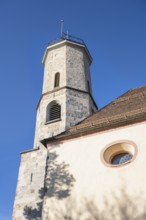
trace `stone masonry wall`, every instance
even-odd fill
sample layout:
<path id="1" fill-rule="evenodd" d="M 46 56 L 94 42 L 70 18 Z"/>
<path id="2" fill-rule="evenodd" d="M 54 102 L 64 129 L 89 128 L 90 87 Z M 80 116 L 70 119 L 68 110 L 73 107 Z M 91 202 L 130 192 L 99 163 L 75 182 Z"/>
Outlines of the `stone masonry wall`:
<path id="1" fill-rule="evenodd" d="M 66 46 L 64 45 L 62 46 L 57 47 L 50 49 L 48 49 L 47 56 L 44 65 L 44 73 L 43 90 L 43 94 L 54 89 L 54 81 L 55 75 L 58 71 L 60 74 L 60 87 L 62 87 L 66 85 Z"/>
<path id="2" fill-rule="evenodd" d="M 18 220 L 35 219 L 40 220 L 41 218 L 42 203 L 42 199 L 44 192 L 44 182 L 46 166 L 46 150 L 43 146 L 38 150 L 34 150 L 22 153 L 21 156 L 21 162 L 19 171 L 18 180 L 15 199 L 14 207 L 13 216 L 12 220 Z"/>
<path id="3" fill-rule="evenodd" d="M 91 82 L 90 71 L 90 67 L 89 60 L 85 54 L 84 55 L 84 65 L 85 77 L 86 87 L 86 91 L 90 92 L 91 95 L 92 93 L 92 87 Z M 88 85 L 87 81 L 88 82 L 89 82 L 90 91 L 87 90 L 89 90 Z"/>
<path id="4" fill-rule="evenodd" d="M 58 71 L 60 74 L 60 87 L 67 86 L 85 91 L 88 91 L 87 82 L 88 79 L 90 86 L 91 89 L 90 70 L 90 62 L 88 57 L 83 46 L 71 45 L 73 44 L 68 43 L 48 48 L 46 54 L 46 58 L 44 64 L 44 74 L 43 89 L 43 93 L 45 93 L 54 89 L 54 81 L 55 75 Z"/>
<path id="5" fill-rule="evenodd" d="M 39 107 L 37 111 L 37 115 L 36 128 L 34 146 L 36 148 L 38 147 L 40 140 L 42 140 L 46 138 L 52 137 L 62 132 L 81 121 L 85 118 L 90 115 L 97 110 L 92 100 L 89 95 L 89 94 L 69 89 L 62 89 L 53 93 L 45 95 L 42 99 Z M 51 123 L 46 123 L 46 112 L 47 106 L 50 102 L 56 100 L 61 106 L 61 120 Z"/>
<path id="6" fill-rule="evenodd" d="M 81 92 L 70 90 L 68 88 L 67 92 L 66 105 L 66 127 L 67 129 L 73 126 L 87 117 L 93 113 L 93 110 L 95 113 L 96 109 L 96 108 L 94 104 L 89 95 L 89 94 Z"/>
<path id="7" fill-rule="evenodd" d="M 37 110 L 36 127 L 35 138 L 34 145 L 35 149 L 39 144 L 40 140 L 42 140 L 46 138 L 54 136 L 64 131 L 65 131 L 65 127 L 66 111 L 66 89 L 61 89 L 63 90 L 55 91 L 54 89 L 54 93 L 49 93 L 51 94 L 44 95 Z M 48 104 L 54 100 L 58 102 L 61 106 L 61 121 L 56 122 L 52 123 L 46 123 L 46 111 Z"/>
<path id="8" fill-rule="evenodd" d="M 67 80 L 67 86 L 85 91 L 88 91 L 87 84 L 87 80 L 88 78 L 90 82 L 90 71 L 89 67 L 90 65 L 86 55 L 85 56 L 85 51 L 83 47 L 81 47 L 69 44 L 68 46 L 67 44 L 66 53 L 67 53 L 66 57 L 66 62 Z"/>

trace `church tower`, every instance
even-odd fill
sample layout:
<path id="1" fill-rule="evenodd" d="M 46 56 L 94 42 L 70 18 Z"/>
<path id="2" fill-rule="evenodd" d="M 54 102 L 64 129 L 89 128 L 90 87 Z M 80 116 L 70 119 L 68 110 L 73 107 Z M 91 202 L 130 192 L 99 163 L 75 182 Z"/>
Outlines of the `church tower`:
<path id="1" fill-rule="evenodd" d="M 34 148 L 37 148 L 42 140 L 55 136 L 65 131 L 74 125 L 78 123 L 98 109 L 92 97 L 92 89 L 90 75 L 90 66 L 92 59 L 90 54 L 84 42 L 80 39 L 63 34 L 61 38 L 56 41 L 50 43 L 46 49 L 43 59 L 44 69 L 44 76 L 42 94 L 37 109 L 36 129 L 35 134 Z"/>
<path id="2" fill-rule="evenodd" d="M 50 163 L 50 154 L 48 157 L 48 151 L 43 145 L 47 139 L 52 139 L 58 135 L 66 131 L 71 127 L 77 124 L 97 110 L 97 107 L 92 97 L 92 89 L 90 75 L 90 66 L 92 59 L 90 54 L 84 42 L 80 39 L 63 34 L 62 37 L 53 42 L 50 43 L 46 49 L 43 59 L 44 69 L 44 76 L 42 94 L 37 107 L 36 125 L 34 143 L 34 148 L 30 150 L 21 153 L 21 161 L 19 171 L 13 215 L 13 220 L 37 219 L 38 220 L 47 219 L 41 216 L 46 211 L 42 211 L 43 206 L 45 210 L 46 204 L 44 198 L 48 177 L 48 160 Z"/>

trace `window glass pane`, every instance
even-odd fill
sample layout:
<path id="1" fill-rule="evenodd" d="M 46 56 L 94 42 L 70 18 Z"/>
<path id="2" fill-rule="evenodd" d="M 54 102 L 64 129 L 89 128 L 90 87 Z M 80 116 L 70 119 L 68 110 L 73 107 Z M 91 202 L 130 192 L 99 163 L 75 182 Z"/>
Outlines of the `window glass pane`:
<path id="1" fill-rule="evenodd" d="M 122 154 L 118 154 L 114 156 L 111 162 L 113 165 L 122 164 L 132 159 L 132 155 L 128 153 L 120 153 Z"/>

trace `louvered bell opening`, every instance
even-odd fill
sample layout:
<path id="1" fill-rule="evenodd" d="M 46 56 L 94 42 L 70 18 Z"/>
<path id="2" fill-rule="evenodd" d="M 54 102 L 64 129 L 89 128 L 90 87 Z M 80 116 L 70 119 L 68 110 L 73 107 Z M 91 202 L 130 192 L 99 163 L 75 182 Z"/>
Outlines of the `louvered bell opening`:
<path id="1" fill-rule="evenodd" d="M 60 119 L 61 115 L 61 106 L 58 104 L 54 104 L 54 105 L 50 107 L 50 121 L 58 119 Z"/>

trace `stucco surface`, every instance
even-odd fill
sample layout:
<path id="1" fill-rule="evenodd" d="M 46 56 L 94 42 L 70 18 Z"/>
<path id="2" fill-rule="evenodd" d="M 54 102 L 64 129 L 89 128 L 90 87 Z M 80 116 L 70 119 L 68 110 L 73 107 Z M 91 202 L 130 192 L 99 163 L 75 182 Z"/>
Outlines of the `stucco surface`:
<path id="1" fill-rule="evenodd" d="M 55 213 L 54 203 L 59 206 L 65 205 L 65 200 L 80 201 L 79 203 L 80 205 L 83 200 L 94 201 L 97 206 L 101 209 L 103 209 L 107 202 L 110 206 L 111 204 L 118 201 L 114 201 L 115 196 L 122 198 L 122 194 L 126 193 L 127 196 L 137 205 L 146 199 L 146 176 L 144 170 L 146 166 L 146 138 L 145 140 L 146 123 L 144 122 L 142 123 L 134 124 L 130 126 L 127 126 L 90 135 L 58 143 L 50 144 L 48 142 L 48 155 L 54 153 L 57 155 L 57 163 L 62 164 L 63 162 L 67 165 L 69 174 L 73 176 L 74 180 L 70 189 L 70 195 L 65 198 L 59 199 L 55 196 L 50 197 L 46 195 L 45 199 L 45 203 L 48 207 L 51 206 Z M 104 164 L 101 159 L 101 155 L 104 148 L 114 143 L 123 142 L 129 141 L 133 142 L 137 147 L 138 152 L 134 160 L 130 163 L 117 167 L 109 167 Z M 143 206 L 141 203 L 139 210 L 140 212 Z M 48 211 L 44 219 L 49 215 Z M 48 210 L 47 209 L 44 204 L 44 210 Z M 135 200 L 136 197 L 142 200 Z"/>

